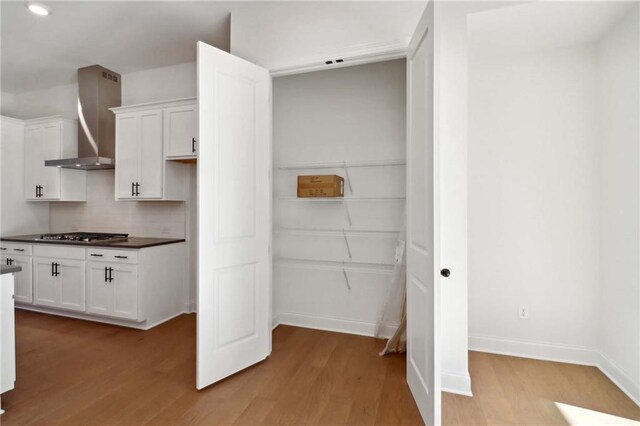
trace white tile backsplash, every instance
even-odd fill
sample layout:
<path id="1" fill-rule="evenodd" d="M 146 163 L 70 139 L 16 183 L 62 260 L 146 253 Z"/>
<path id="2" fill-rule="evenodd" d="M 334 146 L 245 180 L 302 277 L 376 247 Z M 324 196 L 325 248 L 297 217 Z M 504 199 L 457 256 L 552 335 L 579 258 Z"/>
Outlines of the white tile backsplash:
<path id="1" fill-rule="evenodd" d="M 119 232 L 141 237 L 162 237 L 185 238 L 186 212 L 186 203 L 182 202 L 152 201 L 116 201 L 114 194 L 114 170 L 97 170 L 87 172 L 87 202 L 50 202 L 50 232 L 86 231 L 97 232 Z"/>

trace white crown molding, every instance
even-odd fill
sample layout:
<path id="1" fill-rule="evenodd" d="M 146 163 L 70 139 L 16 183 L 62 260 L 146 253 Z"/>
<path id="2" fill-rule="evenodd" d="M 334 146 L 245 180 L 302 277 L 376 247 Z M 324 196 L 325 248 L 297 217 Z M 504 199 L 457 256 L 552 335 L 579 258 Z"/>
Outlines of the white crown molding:
<path id="1" fill-rule="evenodd" d="M 295 60 L 286 65 L 274 67 L 270 71 L 272 77 L 277 77 L 308 72 L 340 68 L 368 63 L 379 62 L 407 57 L 406 56 L 407 48 L 409 42 L 409 38 L 401 40 L 394 40 L 383 42 L 372 43 L 334 51 Z M 333 64 L 326 64 L 325 60 L 333 60 Z M 335 59 L 340 59 L 344 62 L 335 63 Z"/>

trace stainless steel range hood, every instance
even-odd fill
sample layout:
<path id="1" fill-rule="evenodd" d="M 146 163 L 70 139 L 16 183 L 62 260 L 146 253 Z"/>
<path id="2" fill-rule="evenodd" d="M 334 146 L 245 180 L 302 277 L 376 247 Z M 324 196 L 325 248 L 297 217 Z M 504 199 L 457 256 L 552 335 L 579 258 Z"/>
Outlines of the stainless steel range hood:
<path id="1" fill-rule="evenodd" d="M 78 158 L 73 158 L 49 160 L 45 161 L 45 166 L 68 168 L 80 170 L 113 169 L 115 165 L 115 115 L 108 109 L 121 106 L 121 75 L 98 65 L 78 69 L 78 83 L 79 87 L 78 100 Z"/>

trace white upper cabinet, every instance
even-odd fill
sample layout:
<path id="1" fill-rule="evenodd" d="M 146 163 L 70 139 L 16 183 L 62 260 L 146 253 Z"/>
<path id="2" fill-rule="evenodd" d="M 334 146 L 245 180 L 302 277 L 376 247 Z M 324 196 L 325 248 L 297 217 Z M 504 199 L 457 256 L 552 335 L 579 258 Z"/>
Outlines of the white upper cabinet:
<path id="1" fill-rule="evenodd" d="M 150 104 L 113 108 L 112 110 L 116 115 L 116 164 L 115 168 L 116 190 L 116 200 L 173 200 L 180 201 L 186 198 L 187 169 L 185 165 L 174 161 L 166 161 L 165 157 L 166 141 L 167 135 L 171 133 L 172 126 L 166 124 L 169 117 L 166 112 L 169 106 L 175 106 L 170 103 L 155 103 Z"/>
<path id="2" fill-rule="evenodd" d="M 26 121 L 25 130 L 25 181 L 25 199 L 32 201 L 86 201 L 86 172 L 81 170 L 64 169 L 53 167 L 45 167 L 44 162 L 52 159 L 71 158 L 77 156 L 77 121 L 58 117 L 46 118 Z"/>
<path id="3" fill-rule="evenodd" d="M 164 109 L 165 155 L 166 159 L 194 159 L 197 155 L 197 105 L 195 100 L 186 101 L 184 105 L 174 106 Z"/>

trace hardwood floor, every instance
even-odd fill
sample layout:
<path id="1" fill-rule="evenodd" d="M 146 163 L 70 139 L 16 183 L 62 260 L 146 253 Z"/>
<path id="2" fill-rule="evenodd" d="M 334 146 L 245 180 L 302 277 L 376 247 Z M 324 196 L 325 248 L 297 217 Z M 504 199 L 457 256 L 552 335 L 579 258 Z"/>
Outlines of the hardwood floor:
<path id="1" fill-rule="evenodd" d="M 272 355 L 265 361 L 203 391 L 195 391 L 195 315 L 185 315 L 146 332 L 17 310 L 18 379 L 16 389 L 3 395 L 2 402 L 6 412 L 1 418 L 2 425 L 55 424 L 74 425 L 279 424 L 422 424 L 406 385 L 404 377 L 405 361 L 403 356 L 378 357 L 383 342 L 370 338 L 283 326 L 274 331 Z M 553 403 L 560 402 L 640 421 L 640 410 L 595 368 L 471 352 L 470 362 L 475 398 L 443 394 L 443 424 L 569 424 Z"/>
<path id="2" fill-rule="evenodd" d="M 612 424 L 626 419 L 640 421 L 640 408 L 619 389 L 597 367 L 592 367 L 476 352 L 469 352 L 469 368 L 472 379 L 473 398 L 443 393 L 443 424 L 454 425 L 487 425 L 555 425 Z M 622 418 L 614 419 L 605 415 L 607 414 Z"/>

